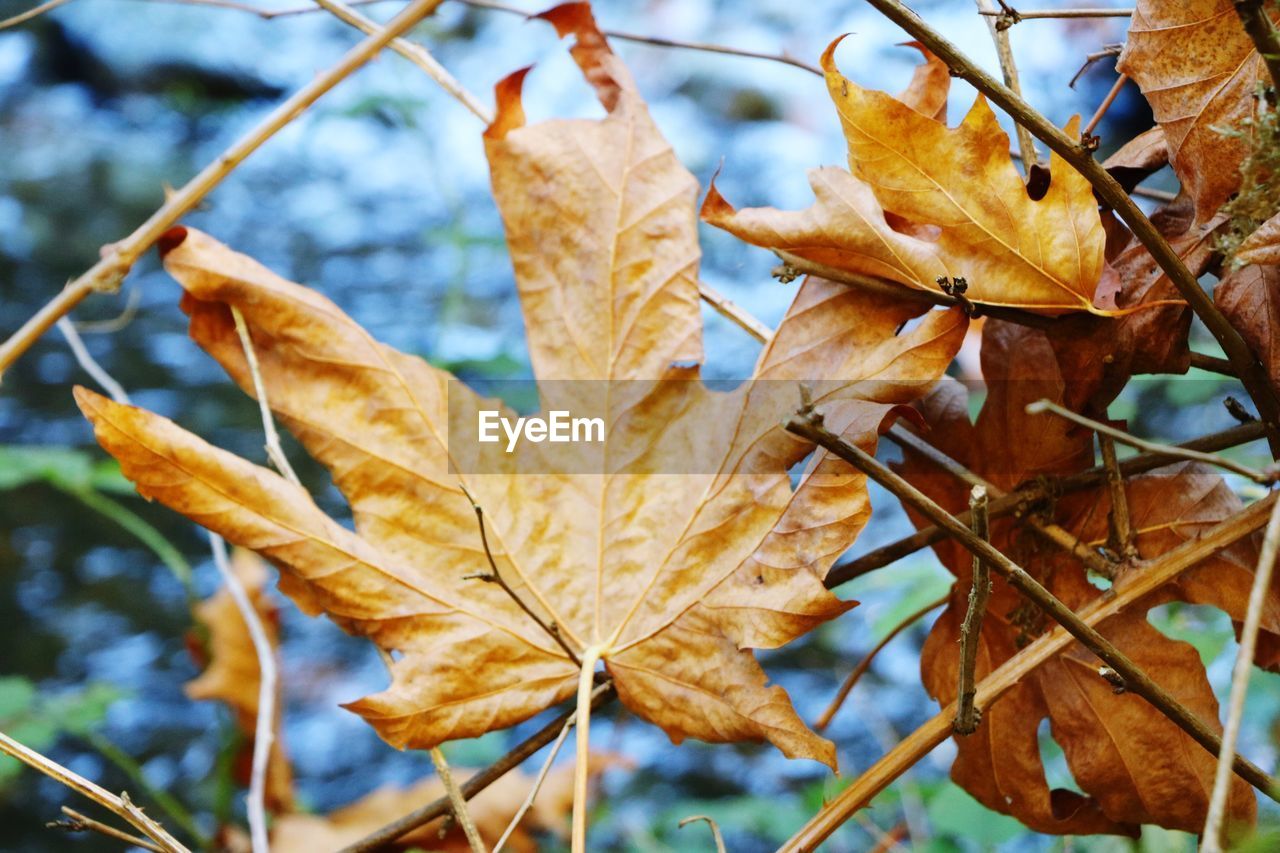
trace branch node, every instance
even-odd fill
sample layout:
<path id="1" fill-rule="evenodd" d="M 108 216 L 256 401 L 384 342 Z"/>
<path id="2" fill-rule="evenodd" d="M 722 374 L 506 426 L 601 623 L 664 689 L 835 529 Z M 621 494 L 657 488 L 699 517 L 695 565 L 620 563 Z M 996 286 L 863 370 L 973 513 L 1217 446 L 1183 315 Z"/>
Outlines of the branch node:
<path id="1" fill-rule="evenodd" d="M 1098 675 L 1112 685 L 1113 693 L 1119 695 L 1127 692 L 1127 684 L 1123 676 L 1111 667 L 1106 665 L 1100 665 L 1098 668 Z"/>
<path id="2" fill-rule="evenodd" d="M 782 284 L 790 284 L 803 275 L 803 272 L 798 269 L 788 261 L 774 267 L 771 272 L 772 277 Z"/>

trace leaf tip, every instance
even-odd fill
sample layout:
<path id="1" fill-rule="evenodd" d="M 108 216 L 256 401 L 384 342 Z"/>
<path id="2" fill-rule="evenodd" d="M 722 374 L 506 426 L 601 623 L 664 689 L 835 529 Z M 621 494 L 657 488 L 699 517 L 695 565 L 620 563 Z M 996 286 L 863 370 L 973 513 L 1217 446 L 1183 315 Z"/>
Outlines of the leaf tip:
<path id="1" fill-rule="evenodd" d="M 820 57 L 820 66 L 825 73 L 829 75 L 834 74 L 840 74 L 834 61 L 834 53 L 837 48 L 851 33 L 845 33 L 838 36 L 829 44 Z"/>
<path id="2" fill-rule="evenodd" d="M 522 103 L 522 91 L 524 79 L 534 66 L 530 65 L 511 73 L 498 82 L 494 88 L 497 107 L 495 118 L 483 134 L 486 140 L 501 140 L 510 132 L 525 126 L 525 116 Z"/>

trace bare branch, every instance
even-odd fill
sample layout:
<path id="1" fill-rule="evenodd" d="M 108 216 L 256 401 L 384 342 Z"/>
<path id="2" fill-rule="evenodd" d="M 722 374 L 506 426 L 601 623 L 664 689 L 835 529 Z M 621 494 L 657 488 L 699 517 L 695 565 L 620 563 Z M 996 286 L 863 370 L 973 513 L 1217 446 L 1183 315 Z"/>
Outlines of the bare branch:
<path id="1" fill-rule="evenodd" d="M 129 405 L 130 399 L 123 388 L 90 354 L 74 325 L 67 317 L 61 317 L 56 326 L 63 335 L 77 362 L 108 394 L 114 401 Z"/>
<path id="2" fill-rule="evenodd" d="M 1026 414 L 1050 413 L 1140 450 L 1200 462 L 1227 470 L 1264 485 L 1273 484 L 1275 477 L 1220 456 L 1148 441 L 1079 414 L 1050 401 L 1042 399 L 1026 406 Z"/>
<path id="3" fill-rule="evenodd" d="M 576 709 L 565 722 L 554 742 L 535 779 L 525 799 L 494 847 L 492 853 L 499 853 L 506 842 L 518 827 L 524 816 L 532 806 L 540 789 L 546 778 L 576 719 Z"/>
<path id="4" fill-rule="evenodd" d="M 992 0 L 976 0 L 980 14 L 988 18 L 987 23 L 992 38 L 995 44 L 1003 78 L 1010 90 L 1021 96 L 1021 89 L 1016 65 L 1007 26 L 1001 25 L 1006 17 L 1001 17 L 1002 11 L 996 9 Z M 1027 171 L 1027 178 L 1031 175 L 1031 168 L 1039 164 L 1039 157 L 1035 149 L 1033 137 L 1026 128 L 1016 125 L 1016 132 L 1020 157 Z"/>
<path id="5" fill-rule="evenodd" d="M 899 621 L 858 663 L 843 683 L 826 709 L 812 726 L 815 731 L 822 732 L 828 727 L 834 716 L 840 709 L 860 679 L 866 673 L 877 656 L 895 637 L 932 611 L 948 602 L 949 595 L 945 595 L 928 603 Z"/>
<path id="6" fill-rule="evenodd" d="M 699 296 L 724 317 L 737 325 L 760 343 L 766 343 L 774 332 L 769 327 L 723 295 L 706 284 L 699 283 Z"/>
<path id="7" fill-rule="evenodd" d="M 71 1 L 69 0 L 49 0 L 27 11 L 0 21 L 0 31 L 15 26 L 35 18 Z"/>
<path id="8" fill-rule="evenodd" d="M 180 218 L 197 204 L 245 159 L 282 128 L 295 119 L 325 93 L 369 61 L 387 44 L 437 8 L 444 0 L 413 0 L 375 36 L 370 36 L 348 51 L 335 65 L 298 91 L 216 158 L 179 190 L 170 195 L 164 204 L 130 235 L 104 249 L 103 257 L 91 268 L 69 284 L 0 346 L 0 376 L 47 330 L 92 292 L 116 292 L 121 281 L 141 255 L 146 251 Z"/>
<path id="9" fill-rule="evenodd" d="M 445 789 L 454 817 L 462 827 L 472 853 L 487 853 L 486 848 L 473 819 L 470 814 L 465 800 L 453 776 L 446 759 L 439 746 L 430 748 L 429 753 L 434 767 Z"/>
<path id="10" fill-rule="evenodd" d="M 1092 627 L 1116 615 L 1223 548 L 1248 535 L 1266 524 L 1276 498 L 1272 494 L 1145 565 L 1143 571 L 1124 574 L 1107 596 L 1100 596 L 1077 613 L 1079 621 Z M 819 811 L 779 850 L 788 852 L 811 851 L 901 775 L 950 736 L 955 709 L 954 702 L 908 736 Z M 1075 641 L 1072 633 L 1062 626 L 1036 640 L 977 684 L 976 707 L 985 711 L 1008 690 Z M 1235 757 L 1235 772 L 1241 773 L 1243 759 Z"/>
<path id="11" fill-rule="evenodd" d="M 1196 742 L 1215 755 L 1221 751 L 1222 739 L 1195 714 L 1153 680 L 1132 660 L 1049 591 L 1024 569 L 988 543 L 975 536 L 969 528 L 900 476 L 861 449 L 845 441 L 824 427 L 821 413 L 806 405 L 787 421 L 786 428 L 791 432 L 817 444 L 849 463 L 948 532 L 965 548 L 985 561 L 1005 578 L 1006 582 L 1063 627 L 1083 645 L 1122 676 L 1130 692 L 1139 695 L 1186 732 Z M 1235 770 L 1244 779 L 1271 797 L 1280 798 L 1272 779 L 1255 765 L 1237 755 Z"/>
<path id="12" fill-rule="evenodd" d="M 1276 501 L 1272 509 L 1260 551 L 1234 666 L 1227 716 L 1201 848 L 1208 853 L 1219 853 L 1222 849 L 1222 833 L 1231 779 L 1231 757 L 1234 753 L 1241 725 L 1262 615 L 1271 587 L 1271 581 L 1280 545 L 1280 501 Z"/>
<path id="13" fill-rule="evenodd" d="M 973 703 L 976 691 L 974 682 L 980 634 L 991 589 L 989 566 L 978 555 L 972 557 L 972 577 L 966 612 L 960 630 L 960 660 L 958 671 L 957 711 L 953 723 L 953 730 L 962 735 L 972 734 L 977 728 L 982 716 Z M 990 541 L 987 490 L 978 484 L 972 488 L 969 504 L 972 520 L 971 525 L 974 536 L 983 541 Z"/>
<path id="14" fill-rule="evenodd" d="M 103 806 L 135 827 L 167 853 L 190 853 L 187 848 L 170 835 L 159 823 L 148 817 L 129 800 L 127 794 L 116 795 L 41 754 L 28 748 L 0 731 L 0 751 L 43 773 L 58 782 Z"/>
<path id="15" fill-rule="evenodd" d="M 1003 10 L 983 11 L 979 14 L 992 17 L 1017 19 L 1013 22 L 1022 20 L 1043 19 L 1101 18 L 1120 17 L 1131 17 L 1135 11 L 1131 8 L 1077 8 L 1073 9 L 1035 10 L 1024 11 L 1014 10 L 1013 15 Z"/>
<path id="16" fill-rule="evenodd" d="M 278 675 L 274 650 L 261 619 L 243 585 L 230 567 L 225 543 L 221 537 L 209 530 L 208 535 L 216 567 L 248 631 L 260 671 L 260 681 L 249 792 L 245 801 L 254 853 L 268 853 L 269 849 L 265 800 L 267 776 L 271 752 L 275 739 L 274 728 Z"/>
<path id="17" fill-rule="evenodd" d="M 1106 435 L 1098 435 L 1104 467 L 1107 471 L 1107 481 L 1111 499 L 1111 509 L 1109 519 L 1114 548 L 1123 560 L 1130 561 L 1137 559 L 1138 553 L 1135 545 L 1123 475 L 1120 469 L 1113 438 Z"/>
<path id="18" fill-rule="evenodd" d="M 1121 73 L 1117 78 L 1112 87 L 1088 122 L 1081 130 L 1081 139 L 1087 139 L 1092 137 L 1095 130 L 1129 79 L 1128 75 Z"/>
<path id="19" fill-rule="evenodd" d="M 570 710 L 560 715 L 487 768 L 476 773 L 459 787 L 463 796 L 467 801 L 557 738 L 568 720 L 574 717 L 574 711 Z M 339 853 L 371 853 L 407 833 L 449 812 L 450 805 L 447 797 L 442 797 L 392 822 L 362 839 L 342 849 Z M 617 696 L 610 681 L 596 686 L 592 694 L 591 708 L 598 708 Z"/>
<path id="20" fill-rule="evenodd" d="M 164 848 L 146 839 L 133 835 L 91 818 L 67 806 L 63 806 L 61 810 L 67 817 L 63 819 L 46 823 L 47 828 L 58 829 L 68 832 L 81 832 L 92 831 L 127 844 L 159 853 L 163 853 Z"/>

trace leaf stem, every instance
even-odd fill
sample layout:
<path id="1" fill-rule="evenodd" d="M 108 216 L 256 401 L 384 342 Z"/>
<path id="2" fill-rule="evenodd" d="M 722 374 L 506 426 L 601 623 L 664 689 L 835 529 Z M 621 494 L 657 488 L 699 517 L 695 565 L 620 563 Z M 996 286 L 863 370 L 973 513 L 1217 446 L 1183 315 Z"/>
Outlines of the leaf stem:
<path id="1" fill-rule="evenodd" d="M 571 846 L 572 853 L 586 853 L 586 826 L 588 806 L 588 791 L 590 756 L 590 720 L 595 666 L 609 650 L 607 645 L 594 644 L 583 650 L 576 705 L 576 747 L 572 813 Z"/>

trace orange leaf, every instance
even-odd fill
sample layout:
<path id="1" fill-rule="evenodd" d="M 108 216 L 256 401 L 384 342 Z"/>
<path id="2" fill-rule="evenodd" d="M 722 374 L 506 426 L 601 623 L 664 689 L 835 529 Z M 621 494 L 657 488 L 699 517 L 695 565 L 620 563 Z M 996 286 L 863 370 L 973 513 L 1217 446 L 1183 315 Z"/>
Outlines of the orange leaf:
<path id="1" fill-rule="evenodd" d="M 834 747 L 803 725 L 782 688 L 770 685 L 750 649 L 779 646 L 852 606 L 827 592 L 821 579 L 866 523 L 870 510 L 863 476 L 782 429 L 781 417 L 798 405 L 798 381 L 815 381 L 830 424 L 868 450 L 895 409 L 919 397 L 943 374 L 968 325 L 960 311 L 929 312 L 910 331 L 897 332 L 922 309 L 812 279 L 804 283 L 746 385 L 718 393 L 696 381 L 701 353 L 694 182 L 662 139 L 621 62 L 604 47 L 583 3 L 549 14 L 580 37 L 574 55 L 608 108 L 606 118 L 525 125 L 517 83 L 499 85 L 500 115 L 486 137 L 496 198 L 505 224 L 544 408 L 581 400 L 583 387 L 604 398 L 606 459 L 623 461 L 616 473 L 479 473 L 458 461 L 449 409 L 461 409 L 468 424 L 485 403 L 441 371 L 378 343 L 327 299 L 280 277 L 195 230 L 170 236 L 164 265 L 184 285 L 192 335 L 251 394 L 254 390 L 229 309 L 239 309 L 251 333 L 270 405 L 310 454 L 326 466 L 353 509 L 355 534 L 325 516 L 304 491 L 266 470 L 208 445 L 161 417 L 76 391 L 98 437 L 141 491 L 266 557 L 282 569 L 281 588 L 310 613 L 326 612 L 341 626 L 397 653 L 390 689 L 350 705 L 394 745 L 420 748 L 513 725 L 573 693 L 578 666 L 499 586 L 467 578 L 489 570 L 465 487 L 482 504 L 498 571 L 521 600 L 576 650 L 599 646 L 625 706 L 678 739 L 769 740 L 788 754 L 835 764 Z M 813 454 L 795 488 L 789 469 Z"/>

